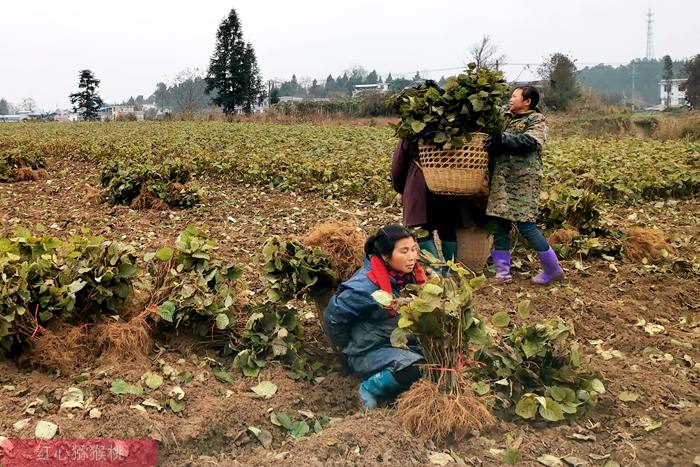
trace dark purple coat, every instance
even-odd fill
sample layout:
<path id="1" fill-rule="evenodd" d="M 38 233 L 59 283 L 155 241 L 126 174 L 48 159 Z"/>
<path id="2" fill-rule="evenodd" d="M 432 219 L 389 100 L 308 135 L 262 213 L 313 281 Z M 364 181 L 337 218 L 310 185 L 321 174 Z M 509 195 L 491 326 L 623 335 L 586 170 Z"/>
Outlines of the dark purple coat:
<path id="1" fill-rule="evenodd" d="M 434 194 L 428 190 L 422 171 L 418 164 L 418 143 L 403 139 L 397 146 L 393 155 L 391 171 L 392 177 L 392 184 L 395 191 L 402 194 L 403 212 L 403 224 L 408 227 L 418 227 L 429 223 L 436 227 L 441 226 L 453 228 L 467 227 L 473 225 L 485 225 L 486 221 L 484 203 L 473 201 L 463 197 Z"/>

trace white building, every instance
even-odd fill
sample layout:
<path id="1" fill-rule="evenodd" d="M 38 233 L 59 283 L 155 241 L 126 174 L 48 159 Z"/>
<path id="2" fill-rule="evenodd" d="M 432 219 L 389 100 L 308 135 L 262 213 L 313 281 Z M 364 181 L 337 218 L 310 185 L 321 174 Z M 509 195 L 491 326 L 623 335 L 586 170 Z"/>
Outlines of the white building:
<path id="1" fill-rule="evenodd" d="M 376 83 L 372 84 L 367 84 L 355 85 L 352 92 L 353 97 L 364 92 L 387 92 L 389 89 L 389 85 L 386 83 Z"/>
<path id="2" fill-rule="evenodd" d="M 682 107 L 687 105 L 686 100 L 686 95 L 685 91 L 680 90 L 680 86 L 685 83 L 688 79 L 672 79 L 670 80 L 663 80 L 658 83 L 659 85 L 661 104 L 664 108 Z"/>

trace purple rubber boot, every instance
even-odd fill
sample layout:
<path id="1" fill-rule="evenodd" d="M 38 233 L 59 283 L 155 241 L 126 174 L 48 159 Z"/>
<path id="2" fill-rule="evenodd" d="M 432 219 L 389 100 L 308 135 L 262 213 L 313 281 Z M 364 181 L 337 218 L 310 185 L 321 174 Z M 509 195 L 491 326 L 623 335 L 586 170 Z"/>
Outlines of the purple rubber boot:
<path id="1" fill-rule="evenodd" d="M 532 282 L 539 285 L 547 285 L 553 281 L 560 279 L 564 276 L 564 272 L 560 266 L 555 251 L 550 247 L 547 251 L 541 252 L 536 252 L 542 265 L 543 270 L 532 279 Z"/>
<path id="2" fill-rule="evenodd" d="M 492 260 L 496 269 L 495 284 L 501 284 L 509 282 L 513 279 L 510 270 L 511 254 L 509 250 L 494 250 L 492 253 Z"/>

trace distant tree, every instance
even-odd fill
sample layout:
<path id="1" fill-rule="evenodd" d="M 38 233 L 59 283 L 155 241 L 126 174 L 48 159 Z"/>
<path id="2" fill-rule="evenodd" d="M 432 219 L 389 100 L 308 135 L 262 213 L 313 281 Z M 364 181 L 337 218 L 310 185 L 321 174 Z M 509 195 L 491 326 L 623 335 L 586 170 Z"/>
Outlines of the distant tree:
<path id="1" fill-rule="evenodd" d="M 156 89 L 153 95 L 155 104 L 162 112 L 164 108 L 169 106 L 169 102 L 170 98 L 169 94 L 168 89 L 165 83 L 161 82 L 156 84 Z"/>
<path id="2" fill-rule="evenodd" d="M 10 110 L 10 106 L 7 100 L 3 98 L 1 99 L 0 100 L 0 115 L 7 115 L 11 113 Z"/>
<path id="3" fill-rule="evenodd" d="M 145 100 L 143 95 L 138 95 L 135 100 L 135 110 L 140 111 L 142 111 L 145 103 Z"/>
<path id="4" fill-rule="evenodd" d="M 665 106 L 667 109 L 670 105 L 671 100 L 670 98 L 672 86 L 670 80 L 673 79 L 673 61 L 669 55 L 664 55 L 662 59 L 663 65 L 662 79 L 666 81 L 665 86 L 666 95 Z"/>
<path id="5" fill-rule="evenodd" d="M 335 80 L 331 74 L 330 73 L 326 79 L 326 80 L 324 88 L 325 94 L 328 98 L 329 97 L 334 93 L 337 91 L 337 87 L 336 82 Z"/>
<path id="6" fill-rule="evenodd" d="M 318 83 L 316 79 L 313 79 L 311 86 L 310 86 L 308 91 L 310 96 L 312 97 L 321 98 L 319 97 L 324 97 L 325 93 L 325 90 L 322 85 L 321 87 Z"/>
<path id="7" fill-rule="evenodd" d="M 444 86 L 447 82 L 447 79 L 443 76 L 442 75 L 438 82 L 439 87 L 440 86 Z"/>
<path id="8" fill-rule="evenodd" d="M 283 82 L 279 89 L 279 96 L 295 96 L 302 97 L 299 95 L 303 95 L 303 91 L 301 87 L 295 74 L 293 74 L 291 80 Z"/>
<path id="9" fill-rule="evenodd" d="M 470 58 L 469 62 L 473 62 L 479 67 L 484 67 L 492 69 L 497 68 L 498 64 L 505 62 L 505 55 L 498 54 L 498 47 L 494 44 L 489 35 L 484 35 L 481 40 L 482 41 L 473 44 L 470 50 Z"/>
<path id="10" fill-rule="evenodd" d="M 544 82 L 542 103 L 553 110 L 566 110 L 574 99 L 580 95 L 580 90 L 577 82 L 575 61 L 570 58 L 566 55 L 561 53 L 554 53 L 545 60 L 538 70 L 540 76 Z"/>
<path id="11" fill-rule="evenodd" d="M 18 108 L 24 111 L 33 112 L 38 109 L 37 108 L 36 103 L 34 99 L 30 97 L 26 97 L 21 99 L 21 101 Z"/>
<path id="12" fill-rule="evenodd" d="M 91 70 L 86 69 L 79 72 L 79 87 L 80 91 L 69 95 L 70 101 L 73 106 L 74 111 L 80 113 L 84 121 L 93 121 L 98 119 L 98 110 L 104 104 L 97 91 L 100 81 L 96 78 Z"/>
<path id="13" fill-rule="evenodd" d="M 252 44 L 248 42 L 245 48 L 243 60 L 244 77 L 243 82 L 243 111 L 247 114 L 252 112 L 253 106 L 262 104 L 266 96 L 266 91 L 257 62 L 256 56 Z"/>
<path id="14" fill-rule="evenodd" d="M 413 82 L 417 82 L 422 80 L 422 78 L 419 71 L 416 71 L 416 72 L 413 78 L 412 77 Z"/>
<path id="15" fill-rule="evenodd" d="M 207 107 L 210 103 L 210 98 L 206 92 L 206 83 L 199 69 L 187 69 L 180 72 L 175 78 L 169 92 L 174 104 L 174 110 L 179 113 L 192 114 L 199 112 Z"/>
<path id="16" fill-rule="evenodd" d="M 388 84 L 391 84 L 392 80 L 393 82 L 393 78 L 391 74 L 392 73 L 389 73 L 386 78 L 385 82 Z"/>
<path id="17" fill-rule="evenodd" d="M 374 84 L 380 82 L 380 80 L 375 70 L 373 70 L 366 76 L 365 80 L 365 84 Z"/>
<path id="18" fill-rule="evenodd" d="M 686 82 L 681 85 L 681 90 L 685 91 L 687 102 L 695 109 L 700 108 L 700 54 L 699 54 L 692 57 L 685 66 L 684 73 L 687 78 Z"/>
<path id="19" fill-rule="evenodd" d="M 264 90 L 253 48 L 249 43 L 244 42 L 240 23 L 235 9 L 231 9 L 230 13 L 220 24 L 217 34 L 215 49 L 211 58 L 206 80 L 206 93 L 216 92 L 216 96 L 212 98 L 212 102 L 221 107 L 225 113 L 229 114 L 241 109 L 249 113 L 252 109 L 252 104 L 259 100 Z"/>
<path id="20" fill-rule="evenodd" d="M 279 92 L 279 88 L 273 86 L 270 92 L 270 104 L 273 105 L 279 103 L 279 96 L 280 96 Z"/>

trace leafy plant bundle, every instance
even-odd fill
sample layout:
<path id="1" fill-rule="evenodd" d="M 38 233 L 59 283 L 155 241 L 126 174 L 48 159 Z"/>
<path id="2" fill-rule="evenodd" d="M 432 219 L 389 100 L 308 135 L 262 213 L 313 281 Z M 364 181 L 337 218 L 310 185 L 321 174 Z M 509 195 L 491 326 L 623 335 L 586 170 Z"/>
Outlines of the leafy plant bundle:
<path id="1" fill-rule="evenodd" d="M 400 316 L 397 327 L 391 335 L 392 346 L 407 348 L 412 335 L 422 347 L 427 363 L 427 373 L 431 380 L 444 392 L 450 394 L 460 394 L 464 388 L 463 370 L 467 370 L 468 348 L 470 340 L 485 342 L 486 336 L 482 321 L 474 316 L 472 299 L 473 289 L 485 281 L 483 276 L 474 278 L 469 271 L 449 261 L 448 266 L 454 275 L 446 277 L 435 276 L 422 285 L 408 285 L 396 300 L 391 294 L 380 290 L 374 293 L 373 298 L 383 306 L 396 308 Z"/>
<path id="2" fill-rule="evenodd" d="M 136 262 L 136 256 L 132 248 L 100 237 L 71 237 L 65 240 L 50 236 L 35 237 L 26 229 L 17 229 L 10 238 L 0 238 L 0 345 L 7 352 L 14 343 L 21 344 L 24 338 L 42 331 L 44 324 L 55 318 L 74 324 L 98 320 L 104 314 L 119 314 L 133 291 L 133 282 L 139 272 Z"/>
<path id="3" fill-rule="evenodd" d="M 496 345 L 489 344 L 481 347 L 475 357 L 486 365 L 475 375 L 477 392 L 485 394 L 492 390 L 496 397 L 496 404 L 503 410 L 514 410 L 516 414 L 525 419 L 534 419 L 538 415 L 548 421 L 560 421 L 569 416 L 580 415 L 594 402 L 596 395 L 606 391 L 601 381 L 583 369 L 579 344 L 568 340 L 573 331 L 558 318 L 547 322 L 531 325 L 513 326 L 508 334 Z"/>
<path id="4" fill-rule="evenodd" d="M 272 302 L 285 302 L 296 298 L 300 298 L 307 293 L 313 295 L 323 290 L 334 288 L 338 283 L 337 275 L 333 270 L 330 260 L 317 248 L 309 248 L 294 240 L 283 241 L 276 237 L 268 238 L 263 247 L 263 279 L 269 284 L 268 297 Z"/>
<path id="5" fill-rule="evenodd" d="M 45 162 L 43 154 L 38 147 L 17 147 L 8 149 L 0 149 L 0 182 L 10 182 L 16 179 L 17 170 L 23 168 L 40 169 L 45 167 Z"/>
<path id="6" fill-rule="evenodd" d="M 427 80 L 416 87 L 407 89 L 393 97 L 391 104 L 396 114 L 401 118 L 401 122 L 394 126 L 397 136 L 403 139 L 417 140 L 423 144 L 438 146 L 444 149 L 460 148 L 465 142 L 470 140 L 472 132 L 490 132 L 499 130 L 502 125 L 501 107 L 508 92 L 508 86 L 501 72 L 478 67 L 470 62 L 466 71 L 458 76 L 450 77 L 443 88 L 433 81 Z"/>
<path id="7" fill-rule="evenodd" d="M 237 328 L 237 322 L 241 316 L 236 280 L 243 274 L 239 267 L 228 264 L 216 257 L 217 246 L 206 231 L 189 225 L 177 238 L 175 248 L 164 247 L 153 253 L 147 253 L 145 257 L 150 275 L 153 279 L 153 287 L 150 303 L 155 309 L 160 323 L 175 327 L 186 326 L 196 326 L 202 335 L 213 328 L 223 331 Z"/>
<path id="8" fill-rule="evenodd" d="M 115 159 L 102 163 L 99 184 L 106 189 L 102 196 L 104 200 L 112 204 L 120 204 L 129 205 L 145 197 L 156 198 L 160 200 L 168 206 L 185 208 L 193 206 L 199 202 L 199 189 L 191 184 L 191 170 L 188 164 L 176 159 L 167 159 L 161 163 L 156 163 L 146 160 L 140 163 L 128 160 Z"/>
<path id="9" fill-rule="evenodd" d="M 242 334 L 238 347 L 239 351 L 234 360 L 233 367 L 238 368 L 247 376 L 257 376 L 262 368 L 266 366 L 268 360 L 279 359 L 291 367 L 292 372 L 303 372 L 307 362 L 299 355 L 301 344 L 300 339 L 303 329 L 298 320 L 296 310 L 284 304 L 277 302 L 263 302 L 248 309 L 250 314 Z"/>

